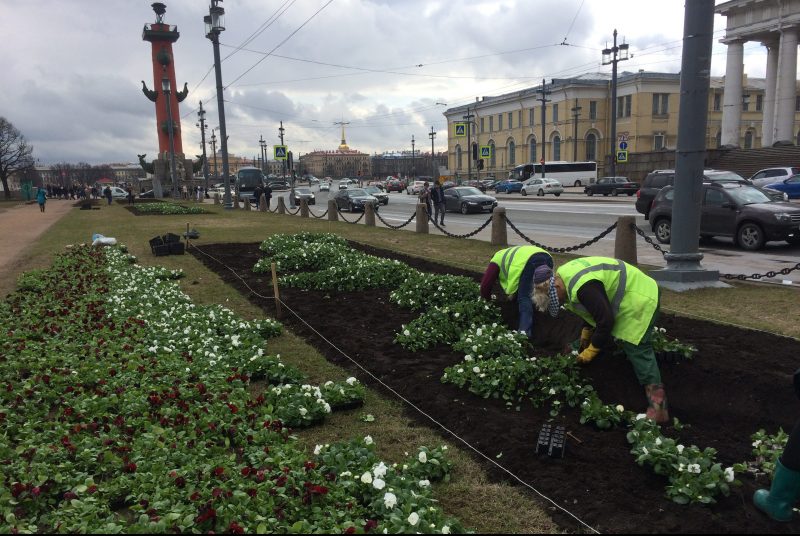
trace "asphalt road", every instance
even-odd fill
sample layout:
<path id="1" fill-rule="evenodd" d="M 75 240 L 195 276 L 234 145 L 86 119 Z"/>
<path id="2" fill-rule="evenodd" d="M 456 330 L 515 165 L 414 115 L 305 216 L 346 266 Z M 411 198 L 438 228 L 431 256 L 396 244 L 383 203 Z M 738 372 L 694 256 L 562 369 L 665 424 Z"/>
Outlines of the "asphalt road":
<path id="1" fill-rule="evenodd" d="M 542 198 L 517 194 L 496 194 L 499 206 L 506 208 L 507 218 L 525 235 L 532 240 L 551 247 L 566 247 L 580 244 L 595 237 L 623 216 L 636 216 L 636 225 L 655 241 L 648 222 L 635 209 L 636 196 L 604 197 L 588 197 L 579 189 L 571 188 L 558 198 L 547 196 Z M 764 273 L 793 267 L 800 263 L 800 246 L 792 246 L 784 242 L 769 242 L 763 250 L 756 252 L 746 252 L 733 245 L 731 239 L 718 238 L 700 247 L 704 257 L 702 264 L 705 268 L 718 270 L 723 274 L 743 274 Z M 380 216 L 391 224 L 397 225 L 406 221 L 415 210 L 416 196 L 393 192 L 387 205 L 380 207 Z M 446 230 L 454 234 L 467 234 L 483 224 L 491 214 L 464 214 L 448 212 L 445 218 Z M 639 263 L 662 267 L 666 264 L 661 254 L 641 238 L 637 239 L 637 253 Z M 616 233 L 612 232 L 598 242 L 578 251 L 586 255 L 613 256 Z M 318 185 L 311 188 L 317 196 L 316 205 L 310 209 L 317 214 L 326 211 L 328 199 L 338 191 L 335 182 L 330 192 L 318 192 Z M 778 274 L 775 278 L 761 280 L 781 284 L 800 284 L 800 270 L 796 270 L 787 275 Z M 527 243 L 509 227 L 508 240 L 511 245 Z M 490 240 L 491 226 L 473 237 L 480 240 Z M 285 196 L 288 207 L 288 192 L 275 192 L 273 196 Z M 413 223 L 403 229 L 412 232 L 416 229 Z M 441 233 L 431 225 L 430 233 Z"/>

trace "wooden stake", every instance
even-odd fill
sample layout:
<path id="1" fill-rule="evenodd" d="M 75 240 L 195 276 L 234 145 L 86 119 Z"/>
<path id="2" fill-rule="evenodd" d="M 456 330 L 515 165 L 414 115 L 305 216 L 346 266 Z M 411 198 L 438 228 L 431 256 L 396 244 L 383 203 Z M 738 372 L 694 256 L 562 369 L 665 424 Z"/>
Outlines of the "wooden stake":
<path id="1" fill-rule="evenodd" d="M 571 433 L 572 432 L 568 432 L 565 434 L 572 438 L 579 443 L 580 443 L 584 442 L 578 438 Z"/>
<path id="2" fill-rule="evenodd" d="M 276 317 L 281 319 L 281 309 L 278 283 L 276 271 L 276 263 L 272 261 L 271 266 L 273 288 L 276 311 Z"/>

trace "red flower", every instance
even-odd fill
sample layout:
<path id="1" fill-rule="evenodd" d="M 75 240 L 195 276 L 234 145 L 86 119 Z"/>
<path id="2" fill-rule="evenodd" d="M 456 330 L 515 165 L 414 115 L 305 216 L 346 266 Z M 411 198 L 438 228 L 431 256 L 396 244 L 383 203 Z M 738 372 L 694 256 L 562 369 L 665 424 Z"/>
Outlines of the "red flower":
<path id="1" fill-rule="evenodd" d="M 212 472 L 213 476 L 218 477 L 220 477 L 224 475 L 225 469 L 222 467 L 215 467 Z"/>
<path id="2" fill-rule="evenodd" d="M 245 467 L 241 469 L 241 474 L 244 478 L 245 477 L 249 476 L 252 471 L 253 470 L 249 467 Z"/>
<path id="3" fill-rule="evenodd" d="M 181 488 L 185 487 L 186 483 L 186 481 L 184 477 L 180 476 L 181 477 L 176 478 L 175 483 L 176 486 L 180 488 Z"/>
<path id="4" fill-rule="evenodd" d="M 216 519 L 216 512 L 214 508 L 209 508 L 204 511 L 200 511 L 200 512 L 195 521 L 198 524 L 202 523 L 208 520 Z"/>
<path id="5" fill-rule="evenodd" d="M 91 495 L 97 492 L 98 488 L 96 485 L 92 485 L 87 488 L 87 493 Z"/>
<path id="6" fill-rule="evenodd" d="M 244 533 L 244 529 L 235 522 L 231 522 L 228 528 L 228 531 L 233 534 L 242 534 Z"/>
<path id="7" fill-rule="evenodd" d="M 351 526 L 352 527 L 348 527 L 344 532 L 346 534 L 354 534 L 355 532 L 355 527 Z"/>
<path id="8" fill-rule="evenodd" d="M 123 471 L 126 473 L 135 473 L 137 467 L 136 463 L 130 462 L 123 467 Z"/>
<path id="9" fill-rule="evenodd" d="M 31 494 L 34 498 L 38 497 L 41 493 L 41 488 L 38 486 L 34 487 L 33 487 L 30 492 Z"/>
<path id="10" fill-rule="evenodd" d="M 217 498 L 223 493 L 223 490 L 221 488 L 217 487 L 214 487 L 212 491 L 212 497 Z"/>
<path id="11" fill-rule="evenodd" d="M 364 527 L 364 532 L 368 532 L 378 527 L 378 522 L 375 520 L 369 519 L 371 520 L 367 520 Z"/>
<path id="12" fill-rule="evenodd" d="M 77 499 L 77 495 L 73 492 L 71 491 L 64 493 L 64 500 L 69 501 L 75 499 Z"/>
<path id="13" fill-rule="evenodd" d="M 238 413 L 238 408 L 236 405 L 229 403 L 227 404 L 231 412 L 234 414 Z"/>
<path id="14" fill-rule="evenodd" d="M 199 492 L 195 491 L 190 497 L 191 502 L 192 501 L 196 501 L 200 499 L 200 497 L 201 497 Z"/>

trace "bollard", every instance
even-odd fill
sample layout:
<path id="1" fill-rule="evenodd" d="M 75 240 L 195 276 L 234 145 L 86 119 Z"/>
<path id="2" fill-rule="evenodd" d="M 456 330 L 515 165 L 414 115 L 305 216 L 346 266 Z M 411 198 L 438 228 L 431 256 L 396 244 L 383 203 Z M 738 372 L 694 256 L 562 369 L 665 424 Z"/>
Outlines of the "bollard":
<path id="1" fill-rule="evenodd" d="M 309 216 L 309 211 L 308 200 L 304 198 L 303 198 L 301 199 L 300 200 L 300 213 L 301 217 L 308 218 Z"/>
<path id="2" fill-rule="evenodd" d="M 622 216 L 618 218 L 614 250 L 614 257 L 618 259 L 633 265 L 638 265 L 637 255 L 636 232 L 634 228 L 635 220 L 635 216 Z"/>
<path id="3" fill-rule="evenodd" d="M 213 198 L 215 206 L 220 204 L 220 197 L 219 193 L 215 193 Z"/>
<path id="4" fill-rule="evenodd" d="M 364 208 L 365 212 L 365 225 L 368 226 L 375 227 L 376 223 L 375 213 L 376 209 L 372 203 L 367 203 Z"/>
<path id="5" fill-rule="evenodd" d="M 244 210 L 250 211 L 251 209 L 251 204 L 250 199 L 249 197 L 245 197 L 244 200 Z"/>
<path id="6" fill-rule="evenodd" d="M 328 201 L 328 221 L 338 221 L 338 213 L 336 201 L 332 199 Z"/>
<path id="7" fill-rule="evenodd" d="M 264 212 L 268 210 L 266 196 L 263 194 L 261 194 L 258 207 L 259 211 Z"/>
<path id="8" fill-rule="evenodd" d="M 492 218 L 491 245 L 500 245 L 504 246 L 507 245 L 506 211 L 505 207 L 495 207 L 493 211 Z"/>
<path id="9" fill-rule="evenodd" d="M 286 209 L 285 202 L 283 197 L 279 197 L 278 200 L 278 205 L 277 209 L 279 214 L 286 214 Z"/>
<path id="10" fill-rule="evenodd" d="M 422 203 L 418 203 L 416 210 L 416 232 L 418 233 L 429 234 L 429 225 L 428 216 L 426 208 L 426 204 Z"/>

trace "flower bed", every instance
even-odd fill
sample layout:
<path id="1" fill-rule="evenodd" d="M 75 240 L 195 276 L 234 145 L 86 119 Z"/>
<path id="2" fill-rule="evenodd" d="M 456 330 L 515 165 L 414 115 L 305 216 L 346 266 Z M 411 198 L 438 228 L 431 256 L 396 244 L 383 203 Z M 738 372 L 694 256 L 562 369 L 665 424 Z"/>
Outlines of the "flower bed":
<path id="1" fill-rule="evenodd" d="M 148 202 L 146 203 L 139 203 L 132 205 L 127 205 L 126 208 L 137 215 L 179 215 L 202 214 L 210 214 L 200 206 L 196 205 L 186 205 L 167 202 Z"/>
<path id="2" fill-rule="evenodd" d="M 377 530 L 443 532 L 463 530 L 435 505 L 426 482 L 446 477 L 449 467 L 442 450 L 422 448 L 401 465 L 388 467 L 376 457 L 371 438 L 321 447 L 313 455 L 300 449 L 288 427 L 315 424 L 333 409 L 363 400 L 364 390 L 355 378 L 316 386 L 304 384 L 302 374 L 266 352 L 265 338 L 279 334 L 282 326 L 271 320 L 243 321 L 222 306 L 195 306 L 171 280 L 180 273 L 132 264 L 133 258 L 118 250 L 77 247 L 57 257 L 51 268 L 22 276 L 19 289 L 0 305 L 4 337 L 1 342 L 0 373 L 4 384 L 0 392 L 1 532 L 348 532 Z M 375 477 L 370 484 L 358 476 L 369 472 Z"/>

